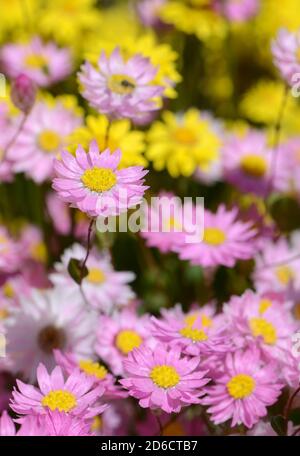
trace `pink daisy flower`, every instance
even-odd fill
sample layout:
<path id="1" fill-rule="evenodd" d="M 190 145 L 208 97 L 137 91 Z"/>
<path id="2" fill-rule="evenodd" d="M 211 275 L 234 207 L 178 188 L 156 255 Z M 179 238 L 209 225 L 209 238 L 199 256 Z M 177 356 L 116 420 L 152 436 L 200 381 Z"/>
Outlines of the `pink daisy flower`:
<path id="1" fill-rule="evenodd" d="M 233 267 L 237 260 L 245 260 L 251 258 L 257 250 L 256 235 L 256 231 L 250 222 L 237 221 L 238 209 L 234 208 L 227 211 L 224 205 L 220 205 L 216 213 L 214 214 L 205 209 L 204 218 L 204 228 L 203 239 L 198 242 L 186 243 L 180 243 L 174 249 L 182 260 L 188 260 L 195 265 L 200 265 L 204 267 L 210 267 L 222 265 L 229 267 Z M 191 233 L 194 228 L 194 224 L 189 227 Z"/>
<path id="2" fill-rule="evenodd" d="M 300 29 L 296 32 L 291 32 L 284 28 L 281 28 L 278 32 L 278 34 L 275 40 L 273 40 L 271 47 L 275 66 L 277 67 L 280 72 L 282 77 L 286 80 L 288 84 L 293 85 L 293 75 L 300 72 Z"/>
<path id="3" fill-rule="evenodd" d="M 115 271 L 112 266 L 109 254 L 99 254 L 96 249 L 93 249 L 89 256 L 86 265 L 89 271 L 88 275 L 84 279 L 82 283 L 82 288 L 87 299 L 91 306 L 105 313 L 109 313 L 119 307 L 125 306 L 136 297 L 128 284 L 133 281 L 135 277 L 134 273 L 127 271 Z M 69 293 L 78 294 L 78 286 L 69 275 L 68 270 L 68 265 L 71 258 L 74 258 L 83 261 L 86 255 L 86 249 L 79 244 L 75 244 L 65 251 L 60 262 L 55 264 L 55 272 L 50 274 L 50 278 L 55 285 L 66 287 Z"/>
<path id="4" fill-rule="evenodd" d="M 250 19 L 255 16 L 258 12 L 259 8 L 259 0 L 227 0 L 223 1 L 217 0 L 216 6 L 217 10 L 221 11 L 225 16 L 228 19 L 233 22 L 244 22 Z"/>
<path id="5" fill-rule="evenodd" d="M 264 365 L 260 359 L 258 351 L 254 350 L 244 351 L 238 351 L 233 354 L 229 353 L 226 357 L 222 373 L 215 381 L 215 385 L 205 388 L 207 395 L 202 400 L 202 404 L 210 406 L 207 411 L 211 414 L 211 419 L 215 424 L 219 424 L 231 419 L 231 427 L 242 424 L 249 428 L 259 421 L 260 418 L 267 415 L 267 407 L 275 403 L 281 392 L 283 385 L 278 382 L 278 378 L 274 366 L 274 362 Z"/>
<path id="6" fill-rule="evenodd" d="M 250 131 L 244 137 L 230 136 L 223 146 L 223 160 L 224 176 L 226 180 L 239 188 L 243 192 L 250 192 L 261 196 L 265 196 L 269 189 L 270 177 L 270 167 L 273 151 L 267 147 L 266 137 L 263 133 L 255 131 Z M 277 179 L 280 177 L 277 174 Z"/>
<path id="7" fill-rule="evenodd" d="M 150 344 L 152 343 L 150 335 L 149 321 L 149 317 L 145 315 L 141 317 L 137 316 L 136 312 L 130 309 L 124 309 L 121 312 L 110 317 L 106 316 L 100 316 L 97 334 L 97 342 L 95 348 L 97 354 L 111 369 L 115 375 L 121 375 L 124 370 L 123 364 L 130 352 L 135 348 L 140 347 L 143 343 Z"/>
<path id="8" fill-rule="evenodd" d="M 73 109 L 67 108 L 60 100 L 53 105 L 41 101 L 35 104 L 25 123 L 23 128 L 8 153 L 8 158 L 14 162 L 13 168 L 15 172 L 23 172 L 28 176 L 38 183 L 42 182 L 53 177 L 53 168 L 54 158 L 58 156 L 62 148 L 68 144 L 69 136 L 81 123 L 82 119 Z"/>
<path id="9" fill-rule="evenodd" d="M 53 411 L 48 410 L 42 415 L 28 415 L 15 421 L 21 424 L 21 427 L 17 434 L 19 436 L 26 436 L 30 435 L 39 436 L 89 436 L 95 435 L 90 430 L 91 424 L 91 420 L 86 420 L 81 417 L 73 416 L 64 412 L 60 412 L 57 409 Z"/>
<path id="10" fill-rule="evenodd" d="M 68 206 L 58 196 L 56 192 L 50 191 L 46 198 L 46 203 L 48 212 L 50 216 L 55 229 L 58 233 L 62 235 L 66 235 L 70 233 L 72 224 L 70 211 Z"/>
<path id="11" fill-rule="evenodd" d="M 143 217 L 145 222 L 148 226 L 141 229 L 140 234 L 146 241 L 147 246 L 157 248 L 164 253 L 172 251 L 174 246 L 178 244 L 180 240 L 185 238 L 184 228 L 182 225 L 182 205 L 180 199 L 173 194 L 161 192 L 157 197 L 151 199 L 151 205 L 145 205 Z"/>
<path id="12" fill-rule="evenodd" d="M 65 380 L 63 374 L 62 369 L 57 365 L 49 375 L 47 370 L 43 364 L 40 364 L 37 369 L 37 380 L 38 388 L 24 383 L 20 380 L 16 380 L 19 391 L 15 388 L 12 394 L 11 408 L 17 413 L 21 415 L 29 415 L 33 414 L 38 415 L 44 414 L 51 410 L 52 412 L 56 410 L 67 413 L 73 416 L 79 416 L 88 418 L 100 413 L 107 407 L 105 405 L 95 406 L 96 401 L 102 396 L 104 389 L 100 386 L 94 386 L 94 380 L 76 370 Z"/>
<path id="13" fill-rule="evenodd" d="M 229 351 L 232 347 L 229 337 L 225 334 L 226 326 L 222 325 L 218 322 L 218 316 L 215 316 L 215 310 L 213 305 L 209 305 L 193 310 L 186 314 L 181 311 L 181 315 L 165 310 L 163 313 L 163 319 L 158 319 L 151 316 L 152 326 L 152 333 L 157 339 L 171 347 L 179 346 L 184 354 L 194 356 L 216 354 L 223 354 Z M 223 323 L 223 319 L 220 321 Z"/>
<path id="14" fill-rule="evenodd" d="M 11 310 L 11 315 L 5 322 L 7 345 L 7 352 L 13 361 L 12 372 L 22 372 L 24 377 L 34 381 L 38 364 L 41 362 L 51 369 L 56 365 L 53 353 L 54 348 L 70 351 L 83 358 L 90 358 L 93 354 L 94 334 L 96 322 L 94 313 L 87 311 L 80 294 L 74 295 L 70 300 L 70 294 L 63 288 L 55 288 L 47 291 L 32 290 L 30 298 L 24 298 L 20 300 L 20 308 Z"/>
<path id="15" fill-rule="evenodd" d="M 271 290 L 278 292 L 282 292 L 288 297 L 293 295 L 293 291 L 296 290 L 300 291 L 299 275 L 300 259 L 295 258 L 293 262 L 289 260 L 296 256 L 299 251 L 300 245 L 298 249 L 292 248 L 284 237 L 280 237 L 276 242 L 270 240 L 266 241 L 260 253 L 255 256 L 255 268 L 253 274 L 253 280 L 256 288 L 259 292 L 263 292 Z"/>
<path id="16" fill-rule="evenodd" d="M 12 78 L 17 78 L 21 73 L 27 76 L 39 86 L 45 87 L 64 79 L 71 73 L 72 69 L 71 55 L 69 49 L 65 48 L 58 48 L 54 42 L 43 43 L 39 37 L 34 37 L 31 42 L 24 44 L 18 44 L 12 43 L 4 45 L 0 52 L 0 60 L 6 75 Z"/>
<path id="17" fill-rule="evenodd" d="M 20 265 L 21 248 L 18 242 L 13 240 L 7 231 L 6 227 L 0 225 L 0 273 L 11 273 L 15 272 L 19 269 Z"/>
<path id="18" fill-rule="evenodd" d="M 105 366 L 101 364 L 94 359 L 81 358 L 77 356 L 72 353 L 64 353 L 59 350 L 54 350 L 55 359 L 57 363 L 66 373 L 70 375 L 74 370 L 79 369 L 83 373 L 89 377 L 93 377 L 95 385 L 101 385 L 104 389 L 104 394 L 106 398 L 126 397 L 128 395 L 123 391 L 122 391 L 118 385 L 115 385 L 115 380 L 113 376 L 109 373 Z"/>
<path id="19" fill-rule="evenodd" d="M 159 110 L 159 103 L 153 99 L 162 95 L 164 88 L 161 86 L 151 84 L 158 70 L 151 64 L 149 59 L 137 54 L 125 62 L 121 55 L 119 48 L 116 48 L 108 58 L 104 52 L 102 52 L 98 61 L 98 69 L 88 62 L 85 62 L 82 66 L 79 75 L 79 80 L 82 86 L 82 94 L 88 101 L 90 105 L 102 113 L 114 118 L 121 118 L 125 117 L 135 120 L 151 111 Z"/>
<path id="20" fill-rule="evenodd" d="M 234 296 L 230 299 L 229 303 L 224 305 L 224 312 L 232 329 L 233 338 L 238 347 L 245 347 L 252 343 L 259 347 L 265 358 L 275 360 L 283 364 L 287 364 L 291 359 L 291 335 L 296 331 L 297 326 L 290 312 L 279 302 L 257 294 L 252 291 L 248 290 L 241 296 Z"/>
<path id="21" fill-rule="evenodd" d="M 62 152 L 62 161 L 55 160 L 55 170 L 58 177 L 53 180 L 53 187 L 62 199 L 92 217 L 100 216 L 105 217 L 119 215 L 124 212 L 140 203 L 143 195 L 147 187 L 143 185 L 143 177 L 149 172 L 140 166 L 134 166 L 117 170 L 121 156 L 121 151 L 117 150 L 112 154 L 108 148 L 100 154 L 96 141 L 91 141 L 88 153 L 79 145 L 76 151 L 76 157 L 65 151 Z"/>
<path id="22" fill-rule="evenodd" d="M 139 400 L 139 405 L 143 408 L 156 408 L 161 409 L 167 413 L 179 413 L 182 407 L 192 404 L 200 404 L 200 398 L 204 393 L 203 388 L 210 380 L 204 376 L 207 373 L 199 368 L 199 358 L 191 358 L 181 357 L 180 348 L 172 348 L 168 350 L 161 345 L 157 345 L 154 350 L 144 346 L 133 350 L 124 362 L 124 366 L 128 377 L 119 381 L 129 391 L 129 395 L 134 397 Z"/>

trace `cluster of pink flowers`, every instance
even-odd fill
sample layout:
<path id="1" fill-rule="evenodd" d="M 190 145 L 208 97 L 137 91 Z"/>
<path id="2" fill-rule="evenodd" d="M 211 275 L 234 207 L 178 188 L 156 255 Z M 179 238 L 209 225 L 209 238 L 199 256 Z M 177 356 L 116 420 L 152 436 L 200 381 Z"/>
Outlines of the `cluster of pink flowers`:
<path id="1" fill-rule="evenodd" d="M 175 96 L 175 82 L 181 80 L 174 63 L 176 52 L 148 30 L 144 41 L 137 37 L 138 51 L 133 40 L 103 45 L 92 62 L 59 39 L 45 40 L 37 36 L 26 42 L 7 42 L 0 46 L 0 68 L 9 80 L 8 97 L 0 101 L 0 436 L 72 436 L 135 435 L 273 435 L 279 432 L 272 419 L 277 409 L 283 428 L 280 433 L 290 435 L 300 433 L 292 410 L 299 406 L 300 358 L 300 136 L 281 131 L 287 99 L 283 98 L 275 127 L 275 144 L 268 129 L 258 123 L 229 122 L 230 115 L 216 121 L 215 114 L 193 108 L 180 111 L 187 103 L 183 95 L 186 81 L 193 87 L 197 74 L 186 77 L 179 91 L 178 110 L 174 116 L 168 94 Z M 166 35 L 178 26 L 180 33 L 193 33 L 204 42 L 206 34 L 219 49 L 228 22 L 248 22 L 259 12 L 259 0 L 190 1 L 140 0 L 132 11 L 141 23 Z M 280 73 L 284 98 L 300 69 L 300 34 L 281 28 L 270 46 L 276 71 Z M 189 69 L 185 68 L 194 39 L 183 40 L 182 73 L 186 76 Z M 160 12 L 169 6 L 175 22 L 165 23 Z M 190 14 L 181 24 L 176 12 L 182 8 Z M 221 93 L 221 113 L 230 102 Z M 167 105 L 170 111 L 148 127 Z M 195 99 L 195 104 L 211 98 L 209 93 Z M 112 222 L 119 222 L 119 229 L 109 230 Z M 67 82 L 75 94 L 65 94 Z M 46 28 L 41 36 L 52 36 Z M 207 44 L 200 46 L 204 57 Z M 125 230 L 121 222 L 130 219 Z M 239 33 L 239 24 L 230 36 Z"/>

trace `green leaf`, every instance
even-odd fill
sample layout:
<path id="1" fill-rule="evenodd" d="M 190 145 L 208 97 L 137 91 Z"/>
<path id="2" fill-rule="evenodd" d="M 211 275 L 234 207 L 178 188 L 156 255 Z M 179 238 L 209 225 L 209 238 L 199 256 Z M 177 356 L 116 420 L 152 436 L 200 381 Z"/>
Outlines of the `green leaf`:
<path id="1" fill-rule="evenodd" d="M 300 424 L 300 408 L 296 408 L 292 410 L 291 411 L 289 415 L 289 419 L 294 423 L 292 424 L 299 426 Z"/>
<path id="2" fill-rule="evenodd" d="M 68 264 L 68 271 L 70 275 L 77 284 L 81 285 L 83 278 L 87 276 L 89 271 L 87 267 L 82 268 L 82 261 L 79 260 L 75 258 L 71 258 Z"/>
<path id="3" fill-rule="evenodd" d="M 274 431 L 280 436 L 285 436 L 287 433 L 287 424 L 285 419 L 282 415 L 279 415 L 271 417 L 271 424 Z"/>

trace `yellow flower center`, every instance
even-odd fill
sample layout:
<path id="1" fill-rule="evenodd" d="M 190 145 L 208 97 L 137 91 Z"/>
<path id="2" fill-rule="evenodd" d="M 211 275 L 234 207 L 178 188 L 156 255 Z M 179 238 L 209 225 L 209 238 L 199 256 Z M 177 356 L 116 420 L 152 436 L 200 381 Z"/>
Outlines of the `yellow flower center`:
<path id="1" fill-rule="evenodd" d="M 262 314 L 269 308 L 272 306 L 272 302 L 268 299 L 263 299 L 260 301 L 259 308 L 259 313 Z"/>
<path id="2" fill-rule="evenodd" d="M 47 71 L 48 65 L 48 61 L 44 56 L 36 54 L 31 54 L 27 56 L 25 60 L 25 65 L 28 67 L 35 69 L 41 69 L 45 71 Z"/>
<path id="3" fill-rule="evenodd" d="M 59 390 L 55 390 L 49 392 L 42 400 L 42 406 L 47 407 L 52 411 L 56 410 L 67 412 L 73 409 L 77 404 L 76 397 L 71 393 L 67 391 Z"/>
<path id="4" fill-rule="evenodd" d="M 239 374 L 235 376 L 231 378 L 231 379 L 227 384 L 227 389 L 229 394 L 235 399 L 242 399 L 247 397 L 252 394 L 255 388 L 255 381 L 251 376 L 244 374 Z"/>
<path id="5" fill-rule="evenodd" d="M 45 245 L 42 241 L 31 246 L 30 252 L 33 259 L 39 262 L 46 262 L 47 258 L 47 250 Z"/>
<path id="6" fill-rule="evenodd" d="M 189 315 L 185 317 L 184 322 L 189 326 L 193 326 L 193 325 L 197 319 L 198 318 L 198 314 L 196 313 Z"/>
<path id="7" fill-rule="evenodd" d="M 125 355 L 128 355 L 134 348 L 138 348 L 141 344 L 142 343 L 142 339 L 140 335 L 135 331 L 131 330 L 123 330 L 118 333 L 118 334 L 116 338 L 115 344 L 119 351 Z"/>
<path id="8" fill-rule="evenodd" d="M 94 191 L 98 193 L 101 193 L 109 190 L 116 184 L 117 180 L 116 176 L 112 170 L 108 168 L 104 168 L 94 167 L 85 171 L 81 178 L 83 183 L 89 190 Z"/>
<path id="9" fill-rule="evenodd" d="M 206 228 L 204 231 L 204 235 L 203 240 L 206 244 L 213 245 L 217 246 L 223 244 L 226 239 L 226 236 L 223 230 L 222 230 L 218 228 L 209 227 L 211 228 Z"/>
<path id="10" fill-rule="evenodd" d="M 119 74 L 121 75 L 112 75 L 108 81 L 108 86 L 111 91 L 120 95 L 127 95 L 132 93 L 135 89 L 136 85 L 136 81 L 132 78 L 126 75 L 125 75 Z"/>
<path id="11" fill-rule="evenodd" d="M 204 331 L 205 330 L 201 330 L 194 328 L 193 328 L 190 326 L 186 326 L 179 331 L 181 335 L 185 337 L 186 338 L 190 339 L 194 342 L 204 341 L 208 339 L 208 337 Z"/>
<path id="12" fill-rule="evenodd" d="M 9 312 L 6 308 L 2 308 L 1 310 L 0 308 L 0 320 L 4 320 L 5 319 L 9 316 Z"/>
<path id="13" fill-rule="evenodd" d="M 262 157 L 258 155 L 252 154 L 251 154 L 244 156 L 241 160 L 240 165 L 243 171 L 248 175 L 252 177 L 259 178 L 264 176 L 267 170 L 267 163 L 264 157 Z"/>
<path id="14" fill-rule="evenodd" d="M 266 319 L 262 318 L 251 318 L 249 322 L 250 328 L 252 333 L 254 337 L 262 337 L 265 343 L 270 345 L 274 345 L 276 343 L 277 339 L 277 335 L 276 328 L 269 322 Z"/>
<path id="15" fill-rule="evenodd" d="M 177 142 L 184 145 L 190 145 L 194 144 L 197 140 L 197 138 L 194 132 L 188 128 L 186 127 L 179 127 L 175 130 L 174 135 L 174 137 Z"/>
<path id="16" fill-rule="evenodd" d="M 102 428 L 103 424 L 102 417 L 100 416 L 95 416 L 92 422 L 91 429 L 93 431 L 100 431 Z"/>
<path id="17" fill-rule="evenodd" d="M 13 289 L 12 285 L 8 282 L 6 282 L 3 287 L 2 290 L 4 294 L 5 297 L 9 298 L 13 298 L 15 295 L 14 289 Z"/>
<path id="18" fill-rule="evenodd" d="M 105 378 L 108 372 L 106 368 L 100 364 L 91 360 L 82 360 L 79 362 L 79 366 L 82 371 L 89 375 L 94 376 L 99 379 L 101 380 Z"/>
<path id="19" fill-rule="evenodd" d="M 288 285 L 291 280 L 293 279 L 294 275 L 293 271 L 292 270 L 289 266 L 280 266 L 276 268 L 276 275 L 279 282 L 283 285 Z"/>
<path id="20" fill-rule="evenodd" d="M 151 370 L 150 377 L 154 383 L 158 386 L 166 389 L 169 388 L 176 386 L 179 382 L 180 381 L 180 377 L 175 368 L 171 366 L 165 365 L 159 365 L 157 366 L 156 366 Z"/>
<path id="21" fill-rule="evenodd" d="M 46 152 L 51 152 L 56 151 L 59 147 L 61 143 L 61 139 L 59 135 L 55 132 L 51 130 L 43 130 L 45 131 L 41 132 L 38 138 L 38 143 L 41 149 Z"/>
<path id="22" fill-rule="evenodd" d="M 102 284 L 105 280 L 105 276 L 103 272 L 98 268 L 92 268 L 88 270 L 90 271 L 89 272 L 86 278 L 90 283 L 95 284 Z"/>

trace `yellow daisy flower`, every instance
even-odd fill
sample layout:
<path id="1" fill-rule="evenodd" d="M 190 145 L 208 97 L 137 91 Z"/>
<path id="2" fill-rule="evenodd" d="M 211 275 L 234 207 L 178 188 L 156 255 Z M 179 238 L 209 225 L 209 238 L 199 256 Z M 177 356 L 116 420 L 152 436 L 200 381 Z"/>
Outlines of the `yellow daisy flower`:
<path id="1" fill-rule="evenodd" d="M 201 114 L 198 110 L 191 108 L 183 115 L 176 115 L 171 112 L 165 112 L 162 114 L 163 122 L 159 121 L 155 122 L 150 129 L 148 136 L 149 146 L 146 152 L 146 157 L 153 162 L 154 169 L 160 171 L 166 168 L 172 177 L 178 177 L 179 175 L 188 176 L 192 175 L 198 167 L 203 171 L 209 171 L 210 167 L 219 157 L 221 141 L 218 135 L 214 130 L 212 122 Z"/>
<path id="2" fill-rule="evenodd" d="M 89 35 L 94 33 L 99 30 L 101 26 L 102 18 L 100 11 L 96 6 L 96 0 L 52 0 L 45 3 L 45 7 L 40 17 L 39 26 L 42 33 L 48 36 L 54 37 L 59 44 L 68 44 L 76 49 L 82 47 L 84 41 Z"/>
<path id="3" fill-rule="evenodd" d="M 142 166 L 146 166 L 148 162 L 147 161 L 143 154 L 145 147 L 145 134 L 140 131 L 131 130 L 130 120 L 126 119 L 113 121 L 110 125 L 107 117 L 103 115 L 95 116 L 89 115 L 86 120 L 86 125 L 75 130 L 71 138 L 71 143 L 75 146 L 80 144 L 87 149 L 91 140 L 96 139 L 100 150 L 104 150 L 107 146 L 111 151 L 115 151 L 119 147 L 122 152 L 120 167 L 125 167 L 138 165 Z"/>
<path id="4" fill-rule="evenodd" d="M 206 40 L 216 36 L 220 37 L 224 36 L 226 29 L 226 23 L 221 16 L 213 11 L 211 0 L 170 0 L 160 9 L 159 14 L 160 18 L 166 23 L 174 25 L 177 29 L 189 34 L 194 34 L 201 40 Z"/>

